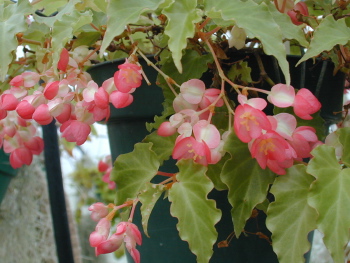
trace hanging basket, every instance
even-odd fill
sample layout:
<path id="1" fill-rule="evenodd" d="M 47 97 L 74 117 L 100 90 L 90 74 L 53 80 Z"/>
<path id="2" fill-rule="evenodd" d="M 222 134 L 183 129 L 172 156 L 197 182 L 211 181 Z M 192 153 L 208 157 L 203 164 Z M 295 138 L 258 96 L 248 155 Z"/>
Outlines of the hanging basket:
<path id="1" fill-rule="evenodd" d="M 145 123 L 152 122 L 155 115 L 160 115 L 162 111 L 163 94 L 161 88 L 155 85 L 157 73 L 144 62 L 140 61 L 147 76 L 152 84 L 149 86 L 145 83 L 134 92 L 134 102 L 128 107 L 121 109 L 111 108 L 111 116 L 107 123 L 108 132 L 113 161 L 120 154 L 131 152 L 135 144 L 141 141 L 148 133 Z M 141 255 L 141 261 L 154 263 L 169 262 L 180 262 L 189 263 L 196 262 L 196 257 L 189 249 L 187 242 L 181 240 L 176 227 L 177 219 L 170 215 L 170 201 L 160 198 L 152 211 L 148 225 L 149 238 L 143 235 L 143 244 L 138 249 Z M 272 263 L 279 262 L 268 241 L 256 235 L 242 236 L 238 239 L 233 238 L 228 247 L 218 247 L 219 242 L 226 239 L 233 230 L 231 215 L 231 206 L 227 199 L 227 191 L 219 191 L 215 190 L 210 193 L 209 198 L 214 199 L 218 208 L 222 210 L 222 218 L 216 226 L 219 236 L 217 242 L 213 247 L 214 253 L 210 263 L 223 262 Z M 321 116 L 330 122 L 336 122 L 341 116 L 332 113 L 342 109 L 342 97 L 345 77 L 341 75 L 333 76 L 333 68 L 331 64 L 322 62 L 315 65 L 312 61 L 308 61 L 297 67 L 294 66 L 300 58 L 291 56 L 290 61 L 292 84 L 297 89 L 308 88 L 318 97 L 323 105 L 331 105 L 331 107 L 322 107 Z M 94 80 L 100 85 L 107 79 L 113 77 L 118 65 L 125 62 L 121 60 L 99 64 L 88 70 Z M 257 216 L 248 220 L 245 230 L 252 233 L 262 232 L 266 236 L 270 238 L 271 234 L 265 226 L 265 214 L 261 212 Z M 266 73 L 277 83 L 283 82 L 283 76 L 278 67 L 274 65 L 274 58 L 267 56 L 263 56 Z M 247 61 L 252 70 L 252 78 L 259 79 L 259 68 L 253 54 Z M 172 173 L 177 172 L 174 160 L 169 160 L 161 167 L 161 171 Z M 137 207 L 133 222 L 142 229 L 140 209 Z M 133 262 L 130 256 L 128 262 Z"/>

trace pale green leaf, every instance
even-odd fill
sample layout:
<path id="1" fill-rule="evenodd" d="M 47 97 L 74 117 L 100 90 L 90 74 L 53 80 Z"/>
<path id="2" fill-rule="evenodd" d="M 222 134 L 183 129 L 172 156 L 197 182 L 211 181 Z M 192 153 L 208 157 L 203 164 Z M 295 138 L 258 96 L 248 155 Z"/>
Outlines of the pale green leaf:
<path id="1" fill-rule="evenodd" d="M 131 23 L 137 22 L 139 18 L 142 13 L 148 10 L 156 10 L 160 4 L 164 2 L 164 0 L 141 0 L 143 1 L 135 0 L 121 0 L 115 1 L 109 1 L 109 4 L 107 8 L 107 16 L 108 18 L 107 27 L 101 47 L 101 54 L 103 54 L 106 49 L 112 41 L 114 37 L 119 35 L 125 30 L 125 26 Z"/>
<path id="2" fill-rule="evenodd" d="M 328 51 L 332 49 L 335 45 L 340 44 L 345 45 L 350 39 L 350 30 L 345 23 L 345 19 L 334 20 L 334 16 L 330 15 L 325 17 L 320 24 L 315 30 L 308 49 L 304 56 L 300 59 L 297 65 L 306 60 L 313 57 L 317 56 L 324 51 Z"/>
<path id="3" fill-rule="evenodd" d="M 181 239 L 188 242 L 190 249 L 197 257 L 197 262 L 202 263 L 207 263 L 212 255 L 213 253 L 213 246 L 216 241 L 218 236 L 215 225 L 221 218 L 221 211 L 216 208 L 215 201 L 207 198 L 207 196 L 213 188 L 213 183 L 205 176 L 206 167 L 195 163 L 191 160 L 183 160 L 178 162 L 179 172 L 176 177 L 177 181 L 169 191 L 169 199 L 171 202 L 171 214 L 178 219 L 177 230 L 178 228 Z"/>
<path id="4" fill-rule="evenodd" d="M 335 156 L 335 148 L 325 145 L 321 145 L 314 149 L 312 152 L 313 157 L 308 165 L 307 172 L 314 176 L 316 179 L 312 185 L 309 197 L 309 204 L 317 210 L 319 214 L 317 221 L 317 227 L 324 235 L 323 241 L 330 252 L 334 262 L 344 262 L 344 248 L 350 238 L 349 232 L 350 226 L 350 193 L 349 189 L 350 181 L 350 169 L 348 168 L 342 170 Z"/>
<path id="5" fill-rule="evenodd" d="M 343 163 L 346 164 L 347 167 L 350 167 L 350 127 L 345 127 L 347 128 L 342 128 L 337 130 L 336 132 L 339 136 L 339 141 L 343 146 L 343 153 L 341 158 Z"/>
<path id="6" fill-rule="evenodd" d="M 142 204 L 141 209 L 140 207 L 142 218 L 142 223 L 143 229 L 145 234 L 149 237 L 147 227 L 148 229 L 148 221 L 152 211 L 157 201 L 165 190 L 167 188 L 163 185 L 156 184 L 146 183 L 146 187 L 141 192 L 139 196 L 139 199 Z"/>
<path id="7" fill-rule="evenodd" d="M 275 201 L 270 204 L 267 213 L 267 227 L 272 233 L 273 248 L 278 257 L 280 263 L 286 263 L 304 262 L 304 255 L 310 248 L 310 244 L 308 241 L 308 233 L 316 228 L 316 222 L 317 214 L 316 210 L 308 205 L 307 200 L 310 186 L 314 179 L 311 175 L 307 174 L 305 165 L 295 165 L 288 169 L 286 174 L 276 178 L 270 192 L 274 195 Z"/>
<path id="8" fill-rule="evenodd" d="M 25 20 L 25 15 L 31 11 L 31 7 L 28 1 L 22 0 L 15 4 L 10 4 L 6 6 L 2 5 L 0 7 L 0 65 L 0 81 L 4 81 L 6 77 L 9 65 L 15 57 L 15 50 L 17 49 L 18 43 L 16 36 L 17 33 L 26 31 L 27 27 Z"/>
<path id="9" fill-rule="evenodd" d="M 112 176 L 112 180 L 116 182 L 117 186 L 117 203 L 121 204 L 129 198 L 131 199 L 135 199 L 141 190 L 145 188 L 147 183 L 157 174 L 159 166 L 159 162 L 157 156 L 151 149 L 153 143 L 136 143 L 134 151 L 124 154 L 118 156 L 114 164 L 111 176 Z"/>
<path id="10" fill-rule="evenodd" d="M 269 55 L 273 55 L 277 60 L 285 77 L 287 85 L 290 83 L 289 65 L 286 59 L 286 54 L 285 47 L 283 43 L 283 37 L 279 26 L 273 18 L 266 5 L 263 3 L 259 5 L 252 0 L 248 0 L 243 2 L 239 0 L 233 0 L 229 1 L 223 0 L 207 0 L 205 3 L 205 9 L 206 13 L 209 17 L 213 16 L 218 18 L 218 14 L 221 14 L 221 18 L 225 20 L 229 20 L 233 22 L 239 27 L 244 29 L 249 37 L 252 38 L 256 37 L 261 41 L 265 53 Z"/>
<path id="11" fill-rule="evenodd" d="M 56 1 L 48 0 L 37 1 L 37 3 L 33 5 L 36 10 L 43 10 L 42 13 L 47 16 L 49 16 L 51 15 L 58 10 L 64 7 L 69 1 L 67 0 L 54 0 Z"/>
<path id="12" fill-rule="evenodd" d="M 231 133 L 224 147 L 225 150 L 230 153 L 232 158 L 225 163 L 221 173 L 221 179 L 229 187 L 228 199 L 233 208 L 231 211 L 236 236 L 239 237 L 246 223 L 246 220 L 250 218 L 253 208 L 258 204 L 263 202 L 266 198 L 269 185 L 274 181 L 274 174 L 268 169 L 263 170 L 259 165 L 256 160 L 251 157 L 247 144 L 240 141 L 234 133 Z"/>
<path id="13" fill-rule="evenodd" d="M 50 6 L 52 7 L 56 7 L 51 11 L 58 11 L 59 9 L 59 12 L 53 16 L 46 17 L 44 16 L 39 16 L 35 14 L 34 15 L 34 19 L 39 23 L 43 23 L 50 27 L 54 27 L 53 26 L 56 21 L 61 21 L 64 15 L 69 15 L 75 12 L 77 12 L 75 9 L 75 5 L 81 1 L 79 0 L 71 0 L 69 1 L 58 1 L 53 5 Z M 48 5 L 52 4 L 52 1 L 46 1 L 51 3 L 49 4 L 45 3 L 45 5 Z M 62 2 L 66 2 L 66 6 L 65 4 L 64 7 Z M 50 13 L 46 15 L 50 15 L 52 13 Z"/>
<path id="14" fill-rule="evenodd" d="M 168 160 L 172 153 L 177 135 L 175 134 L 171 136 L 163 137 L 164 136 L 159 136 L 156 131 L 146 136 L 146 138 L 142 141 L 146 143 L 152 142 L 151 143 L 153 144 L 152 149 L 156 154 L 158 156 L 158 160 L 161 162 Z"/>
<path id="15" fill-rule="evenodd" d="M 75 11 L 70 14 L 67 14 L 62 17 L 62 20 L 57 20 L 54 24 L 52 30 L 52 47 L 55 51 L 53 54 L 53 65 L 56 65 L 58 63 L 60 54 L 62 49 L 65 45 L 73 36 L 74 32 L 82 26 L 91 22 L 92 20 L 92 15 L 91 11 L 87 11 L 84 13 L 80 13 Z"/>
<path id="16" fill-rule="evenodd" d="M 197 2 L 196 0 L 178 0 L 168 7 L 164 9 L 163 13 L 167 16 L 168 23 L 165 29 L 164 33 L 169 36 L 169 41 L 168 45 L 171 52 L 172 52 L 172 56 L 177 69 L 181 74 L 183 71 L 181 61 L 182 55 L 182 51 L 187 45 L 187 38 L 194 36 L 195 30 L 195 24 L 201 20 L 201 16 L 199 14 L 199 10 L 196 10 Z"/>

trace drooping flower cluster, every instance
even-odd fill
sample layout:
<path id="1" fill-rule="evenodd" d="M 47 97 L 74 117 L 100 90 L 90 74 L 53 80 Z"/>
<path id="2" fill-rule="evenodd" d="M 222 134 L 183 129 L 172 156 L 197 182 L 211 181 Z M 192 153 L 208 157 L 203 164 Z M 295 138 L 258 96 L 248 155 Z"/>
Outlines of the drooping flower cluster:
<path id="1" fill-rule="evenodd" d="M 234 120 L 234 129 L 239 139 L 243 142 L 248 143 L 249 149 L 253 158 L 255 158 L 263 169 L 267 167 L 277 174 L 285 174 L 285 169 L 293 165 L 294 160 L 300 161 L 304 158 L 311 157 L 310 153 L 313 148 L 320 143 L 313 127 L 303 126 L 297 127 L 297 120 L 293 115 L 286 113 L 282 113 L 272 116 L 268 116 L 262 111 L 266 107 L 266 103 L 263 99 L 257 98 L 248 100 L 245 96 L 239 94 L 239 99 L 240 105 L 236 108 Z M 293 106 L 295 114 L 300 118 L 308 120 L 312 118 L 310 114 L 317 112 L 320 108 L 320 103 L 309 90 L 302 89 L 295 95 L 294 87 L 281 84 L 277 84 L 271 90 L 268 100 L 276 106 L 281 107 L 286 107 Z"/>
<path id="2" fill-rule="evenodd" d="M 169 121 L 162 123 L 157 131 L 159 136 L 169 136 L 177 132 L 179 135 L 176 140 L 172 155 L 173 159 L 192 159 L 196 162 L 204 165 L 217 163 L 221 159 L 223 143 L 220 133 L 216 127 L 210 123 L 210 116 L 214 113 L 210 110 L 215 107 L 222 107 L 223 101 L 220 97 L 220 90 L 213 88 L 205 89 L 205 85 L 202 80 L 192 79 L 181 84 L 180 92 L 174 100 L 173 107 L 176 113 L 170 117 Z"/>
<path id="3" fill-rule="evenodd" d="M 84 60 L 89 51 L 87 47 L 81 46 L 70 52 L 63 48 L 57 67 L 58 74 L 54 74 L 55 70 L 51 68 L 40 74 L 33 72 L 25 72 L 17 76 L 10 81 L 11 87 L 0 96 L 0 119 L 6 119 L 9 112 L 15 112 L 24 122 L 33 120 L 41 125 L 46 125 L 50 123 L 55 119 L 61 125 L 60 128 L 62 135 L 67 141 L 74 142 L 78 145 L 83 144 L 87 139 L 91 131 L 90 125 L 97 121 L 108 119 L 110 112 L 110 102 L 117 108 L 122 108 L 127 106 L 133 101 L 132 92 L 142 84 L 141 67 L 128 61 L 120 66 L 114 77 L 107 80 L 100 87 L 91 79 L 90 75 L 82 70 L 83 65 L 90 65 L 89 60 Z M 17 150 L 23 152 L 23 148 L 18 136 L 14 136 L 15 133 L 8 133 L 5 137 L 1 137 L 2 140 L 9 141 L 19 140 L 17 143 L 11 143 L 12 148 L 6 149 L 11 152 Z M 19 167 L 19 162 L 15 162 L 11 161 L 12 166 Z M 32 94 L 29 90 L 35 86 L 37 86 L 36 90 Z M 30 164 L 29 157 L 21 163 Z M 43 82 L 43 86 L 39 86 L 39 80 Z"/>
<path id="4" fill-rule="evenodd" d="M 107 209 L 111 206 L 107 206 L 100 202 L 94 204 L 89 207 L 89 211 L 92 211 L 91 217 L 94 221 L 98 222 L 94 231 L 90 235 L 89 241 L 91 246 L 95 248 L 95 252 L 96 256 L 103 254 L 111 253 L 119 249 L 123 242 L 125 243 L 125 246 L 132 257 L 136 263 L 140 263 L 140 252 L 136 249 L 136 245 L 142 245 L 142 237 L 140 232 L 137 226 L 130 222 L 120 222 L 116 227 L 116 232 L 110 235 L 111 225 L 111 221 L 113 217 L 115 212 L 119 207 L 114 206 L 111 212 Z"/>

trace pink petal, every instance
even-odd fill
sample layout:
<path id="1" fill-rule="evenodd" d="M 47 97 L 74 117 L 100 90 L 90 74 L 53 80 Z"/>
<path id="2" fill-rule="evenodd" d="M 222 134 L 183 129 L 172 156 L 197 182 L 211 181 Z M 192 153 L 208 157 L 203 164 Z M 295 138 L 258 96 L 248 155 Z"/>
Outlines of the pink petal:
<path id="1" fill-rule="evenodd" d="M 205 90 L 205 86 L 204 82 L 198 79 L 192 79 L 188 81 L 183 83 L 180 88 L 180 91 L 184 99 L 189 103 L 193 104 L 197 104 L 201 101 Z"/>
<path id="2" fill-rule="evenodd" d="M 209 123 L 206 120 L 202 120 L 198 122 L 193 126 L 193 132 L 195 137 L 197 141 L 201 141 L 201 140 L 205 141 L 209 148 L 216 148 L 220 143 L 220 134 L 217 128 L 213 125 Z"/>
<path id="3" fill-rule="evenodd" d="M 110 95 L 110 101 L 116 109 L 117 108 L 123 108 L 129 106 L 133 101 L 133 97 L 132 95 L 128 93 L 124 93 L 117 91 L 113 91 Z"/>
<path id="4" fill-rule="evenodd" d="M 42 104 L 37 108 L 33 114 L 32 118 L 37 122 L 42 125 L 46 125 L 52 122 L 53 118 L 51 114 L 50 113 L 48 105 L 44 104 Z"/>
<path id="5" fill-rule="evenodd" d="M 284 84 L 277 84 L 271 88 L 271 91 L 267 98 L 271 103 L 278 107 L 283 108 L 289 107 L 293 105 L 295 97 L 295 91 L 293 87 L 292 86 L 288 86 Z"/>

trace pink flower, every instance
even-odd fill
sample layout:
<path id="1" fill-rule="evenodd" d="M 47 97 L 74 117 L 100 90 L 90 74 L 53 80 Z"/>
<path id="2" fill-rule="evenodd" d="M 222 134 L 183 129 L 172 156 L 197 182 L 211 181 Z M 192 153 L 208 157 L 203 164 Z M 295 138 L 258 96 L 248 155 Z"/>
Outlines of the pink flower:
<path id="1" fill-rule="evenodd" d="M 221 92 L 219 89 L 213 88 L 208 88 L 210 89 L 206 89 L 203 95 L 203 97 L 200 103 L 199 102 L 199 106 L 201 109 L 205 109 L 206 108 L 217 100 Z M 215 105 L 216 107 L 220 107 L 223 106 L 224 102 L 223 99 L 220 98 L 216 103 Z"/>
<path id="2" fill-rule="evenodd" d="M 111 224 L 110 220 L 106 219 L 107 218 L 101 218 L 96 226 L 95 231 L 90 234 L 89 240 L 90 244 L 92 247 L 96 247 L 102 243 L 102 242 L 106 241 L 108 237 L 110 232 Z"/>
<path id="3" fill-rule="evenodd" d="M 288 86 L 284 84 L 277 84 L 272 87 L 270 92 L 267 98 L 271 103 L 278 107 L 283 108 L 289 107 L 293 105 L 295 97 L 295 91 L 293 87 L 292 86 Z"/>
<path id="4" fill-rule="evenodd" d="M 309 14 L 307 6 L 304 2 L 298 2 L 294 7 L 293 9 L 287 12 L 291 19 L 293 24 L 298 25 L 304 24 L 302 23 L 304 22 L 299 21 L 297 15 L 300 14 L 306 16 L 310 15 Z"/>
<path id="5" fill-rule="evenodd" d="M 123 241 L 125 242 L 125 246 L 134 260 L 135 263 L 140 263 L 140 253 L 136 248 L 136 244 L 141 246 L 142 242 L 142 237 L 140 232 L 138 228 L 135 224 L 128 222 L 122 222 L 117 225 L 115 233 L 111 235 L 111 237 L 106 240 L 101 242 L 96 248 L 96 255 L 104 254 L 113 252 L 121 246 Z"/>
<path id="6" fill-rule="evenodd" d="M 58 60 L 57 68 L 60 70 L 65 72 L 67 69 L 68 64 L 69 60 L 69 53 L 67 49 L 63 48 L 61 52 L 59 62 Z"/>
<path id="7" fill-rule="evenodd" d="M 302 158 L 307 158 L 312 157 L 310 153 L 313 148 L 313 146 L 318 140 L 317 136 L 315 133 L 315 129 L 311 127 L 307 126 L 301 126 L 297 128 L 296 128 L 292 136 L 292 140 L 288 141 L 295 151 L 297 155 L 297 157 Z"/>
<path id="8" fill-rule="evenodd" d="M 93 204 L 87 209 L 90 211 L 92 211 L 91 216 L 90 214 L 92 220 L 97 222 L 108 215 L 109 212 L 108 207 L 101 202 L 98 202 Z"/>
<path id="9" fill-rule="evenodd" d="M 142 79 L 141 70 L 140 66 L 136 65 L 127 61 L 123 64 L 118 66 L 119 70 L 115 72 L 114 77 L 114 81 L 115 85 L 120 92 L 127 93 L 131 91 L 131 90 L 140 86 L 141 84 Z"/>
<path id="10" fill-rule="evenodd" d="M 23 165 L 30 165 L 32 161 L 33 157 L 33 155 L 31 151 L 28 148 L 24 147 L 20 147 L 11 152 L 10 157 L 10 163 L 13 168 L 19 168 Z"/>
<path id="11" fill-rule="evenodd" d="M 50 114 L 49 107 L 47 104 L 42 104 L 37 108 L 36 109 L 34 113 L 33 112 L 32 118 L 37 122 L 42 125 L 46 125 L 51 123 L 53 119 L 52 115 Z"/>
<path id="12" fill-rule="evenodd" d="M 262 134 L 251 143 L 250 150 L 253 158 L 256 158 L 261 168 L 265 169 L 267 167 L 277 174 L 284 174 L 285 172 L 284 168 L 290 167 L 293 163 L 292 157 L 292 153 L 290 153 L 290 147 L 288 143 L 281 136 L 276 133 L 272 131 L 269 131 L 264 134 Z"/>
<path id="13" fill-rule="evenodd" d="M 212 124 L 205 120 L 200 120 L 193 126 L 193 130 L 194 136 L 198 142 L 199 141 L 204 141 L 208 147 L 212 149 L 217 147 L 220 143 L 220 134 L 217 128 Z"/>
<path id="14" fill-rule="evenodd" d="M 306 120 L 311 120 L 312 118 L 313 117 L 309 114 L 313 114 L 320 110 L 321 106 L 321 104 L 318 100 L 308 89 L 302 88 L 297 92 L 294 103 L 294 113 L 299 117 Z"/>
<path id="15" fill-rule="evenodd" d="M 76 142 L 78 146 L 79 145 L 82 145 L 87 139 L 87 138 L 91 131 L 91 129 L 89 125 L 85 123 L 75 120 L 71 120 L 62 124 L 60 128 L 62 135 L 68 142 Z"/>
<path id="16" fill-rule="evenodd" d="M 195 104 L 199 104 L 202 99 L 203 96 L 205 91 L 205 86 L 204 82 L 198 79 L 192 79 L 188 81 L 183 83 L 180 87 L 180 91 L 183 97 L 188 103 Z"/>
<path id="17" fill-rule="evenodd" d="M 172 153 L 172 157 L 177 160 L 182 159 L 192 159 L 197 163 L 207 166 L 207 164 L 211 162 L 211 155 L 210 150 L 206 143 L 203 141 L 200 142 L 195 139 L 192 137 L 186 137 L 180 136 L 176 142 Z"/>
<path id="18" fill-rule="evenodd" d="M 1 108 L 5 110 L 10 111 L 15 110 L 19 102 L 17 98 L 12 94 L 2 94 L 0 98 L 1 100 Z"/>
<path id="19" fill-rule="evenodd" d="M 263 110 L 267 105 L 267 101 L 261 98 L 252 98 L 248 99 L 246 96 L 239 94 L 238 96 L 238 100 L 241 105 L 247 104 L 259 110 Z"/>
<path id="20" fill-rule="evenodd" d="M 47 83 L 45 88 L 43 92 L 44 96 L 48 99 L 51 100 L 58 94 L 60 81 L 53 81 L 55 82 L 51 82 Z"/>
<path id="21" fill-rule="evenodd" d="M 234 119 L 234 129 L 239 139 L 243 142 L 247 143 L 251 141 L 251 140 L 260 136 L 263 130 L 271 130 L 271 125 L 265 113 L 247 104 L 243 105 L 239 105 L 236 109 Z"/>
<path id="22" fill-rule="evenodd" d="M 132 95 L 128 93 L 124 93 L 117 90 L 111 93 L 109 98 L 111 103 L 112 103 L 115 108 L 123 108 L 129 106 L 133 101 L 133 97 Z"/>

